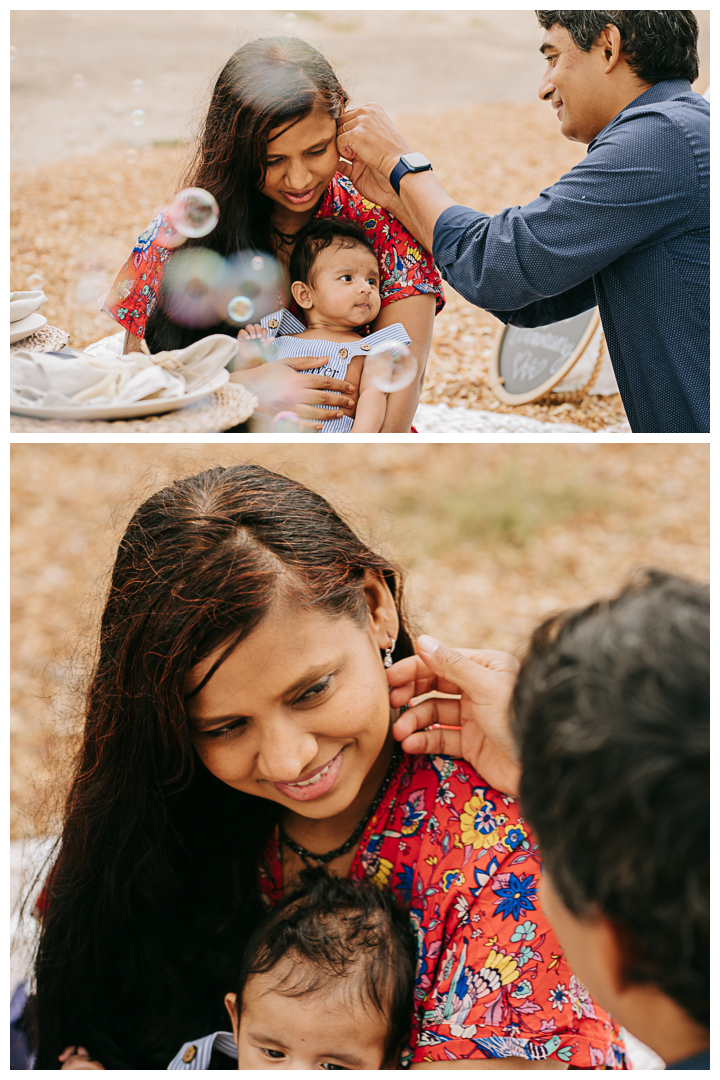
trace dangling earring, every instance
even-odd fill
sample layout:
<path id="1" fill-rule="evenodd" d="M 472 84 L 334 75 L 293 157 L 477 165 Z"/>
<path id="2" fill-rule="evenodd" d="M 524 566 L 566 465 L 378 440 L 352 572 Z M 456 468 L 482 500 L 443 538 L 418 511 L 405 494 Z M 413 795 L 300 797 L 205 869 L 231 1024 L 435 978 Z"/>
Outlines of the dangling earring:
<path id="1" fill-rule="evenodd" d="M 388 668 L 393 665 L 392 654 L 395 647 L 396 641 L 391 637 L 390 641 L 390 645 L 385 649 L 384 654 L 384 660 L 383 662 L 385 667 Z"/>

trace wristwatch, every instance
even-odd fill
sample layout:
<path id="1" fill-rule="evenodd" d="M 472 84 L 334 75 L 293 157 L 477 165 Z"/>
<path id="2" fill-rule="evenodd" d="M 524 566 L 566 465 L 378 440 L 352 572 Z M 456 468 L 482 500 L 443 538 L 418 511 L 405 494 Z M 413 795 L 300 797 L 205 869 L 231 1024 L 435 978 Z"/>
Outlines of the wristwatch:
<path id="1" fill-rule="evenodd" d="M 432 170 L 432 165 L 426 156 L 418 152 L 413 152 L 401 156 L 399 161 L 393 169 L 389 178 L 390 183 L 398 196 L 399 192 L 400 179 L 408 173 L 417 173 Z"/>

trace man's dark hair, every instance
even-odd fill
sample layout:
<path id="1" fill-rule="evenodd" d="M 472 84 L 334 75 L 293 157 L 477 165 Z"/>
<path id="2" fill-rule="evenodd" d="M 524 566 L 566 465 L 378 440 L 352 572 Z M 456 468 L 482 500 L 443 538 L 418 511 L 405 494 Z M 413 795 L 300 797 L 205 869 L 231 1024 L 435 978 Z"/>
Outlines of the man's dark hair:
<path id="1" fill-rule="evenodd" d="M 652 84 L 668 79 L 686 79 L 692 82 L 698 77 L 699 67 L 697 44 L 699 30 L 697 20 L 691 11 L 665 10 L 623 11 L 605 11 L 585 10 L 551 11 L 540 10 L 535 12 L 543 29 L 548 30 L 556 24 L 567 30 L 576 46 L 583 51 L 590 51 L 607 25 L 615 25 L 620 32 L 623 52 L 630 68 L 642 81 Z"/>
<path id="2" fill-rule="evenodd" d="M 250 939 L 239 976 L 237 993 L 238 1011 L 241 1017 L 243 992 L 252 976 L 274 972 L 284 960 L 291 960 L 278 971 L 274 991 L 295 998 L 327 990 L 335 982 L 352 995 L 349 1004 L 359 1001 L 364 1008 L 375 1008 L 388 1022 L 383 1068 L 396 1066 L 404 1044 L 410 1037 L 416 957 L 416 944 L 408 913 L 399 906 L 393 896 L 368 885 L 355 886 L 318 867 L 301 872 L 301 885 L 270 913 Z"/>
<path id="3" fill-rule="evenodd" d="M 367 249 L 377 261 L 377 255 L 364 229 L 353 220 L 341 217 L 325 217 L 310 220 L 297 234 L 289 266 L 290 280 L 294 282 L 299 281 L 312 286 L 313 267 L 320 252 L 328 247 L 336 240 L 340 240 L 342 247 L 360 246 Z"/>
<path id="4" fill-rule="evenodd" d="M 654 984 L 702 1025 L 709 1027 L 709 592 L 705 586 L 657 571 L 647 571 L 613 599 L 548 619 L 534 634 L 516 686 L 514 703 L 522 766 L 521 804 L 538 838 L 549 877 L 565 906 L 579 918 L 599 912 L 618 928 L 624 948 L 625 976 L 631 984 Z"/>

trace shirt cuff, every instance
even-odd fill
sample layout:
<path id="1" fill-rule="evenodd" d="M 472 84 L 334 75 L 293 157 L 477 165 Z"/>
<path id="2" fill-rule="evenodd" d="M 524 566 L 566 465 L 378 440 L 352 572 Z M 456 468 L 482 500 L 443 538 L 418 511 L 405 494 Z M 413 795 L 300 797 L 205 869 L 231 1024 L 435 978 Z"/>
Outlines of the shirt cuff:
<path id="1" fill-rule="evenodd" d="M 443 271 L 452 265 L 456 261 L 458 246 L 468 227 L 477 222 L 484 220 L 489 220 L 489 216 L 468 207 L 457 205 L 448 208 L 440 215 L 435 224 L 433 234 L 433 257 L 439 269 Z"/>

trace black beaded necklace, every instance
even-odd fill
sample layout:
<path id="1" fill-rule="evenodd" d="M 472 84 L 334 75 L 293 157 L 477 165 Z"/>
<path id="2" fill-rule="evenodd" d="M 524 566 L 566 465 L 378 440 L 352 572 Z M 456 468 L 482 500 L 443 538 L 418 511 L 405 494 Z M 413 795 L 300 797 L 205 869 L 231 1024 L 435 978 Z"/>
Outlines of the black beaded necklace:
<path id="1" fill-rule="evenodd" d="M 402 748 L 398 742 L 394 748 L 393 754 L 388 770 L 380 788 L 372 803 L 361 820 L 357 825 L 348 839 L 339 847 L 329 852 L 322 854 L 313 853 L 291 839 L 279 823 L 279 841 L 300 857 L 305 865 L 309 867 L 308 858 L 320 864 L 325 864 L 347 853 L 359 838 L 368 822 L 381 802 L 394 776 L 402 757 Z"/>

